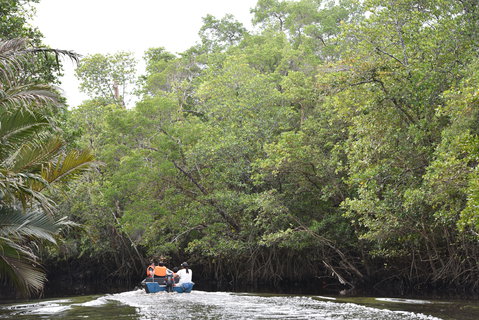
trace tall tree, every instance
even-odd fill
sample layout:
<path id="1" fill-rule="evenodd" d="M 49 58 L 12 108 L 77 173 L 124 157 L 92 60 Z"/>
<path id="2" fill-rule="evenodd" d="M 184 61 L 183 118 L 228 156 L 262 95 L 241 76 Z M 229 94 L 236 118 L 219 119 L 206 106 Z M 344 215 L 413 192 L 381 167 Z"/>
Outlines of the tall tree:
<path id="1" fill-rule="evenodd" d="M 448 284 L 477 288 L 477 200 L 477 55 L 477 8 L 472 0 L 316 1 L 260 1 L 253 11 L 255 22 L 263 27 L 256 34 L 232 32 L 241 26 L 211 16 L 202 29 L 203 43 L 175 56 L 161 48 L 149 50 L 142 99 L 132 110 L 91 100 L 72 112 L 69 126 L 83 134 L 78 143 L 95 147 L 101 160 L 107 164 L 98 176 L 91 176 L 75 188 L 76 196 L 62 202 L 64 212 L 74 212 L 76 221 L 86 224 L 87 232 L 79 236 L 78 255 L 89 256 L 95 261 L 115 261 L 124 276 L 141 260 L 141 253 L 171 258 L 174 263 L 186 257 L 201 264 L 204 273 L 229 280 L 288 279 L 311 281 L 311 274 L 328 282 L 351 286 L 404 287 Z"/>
<path id="2" fill-rule="evenodd" d="M 81 60 L 78 67 L 75 72 L 80 82 L 80 88 L 93 99 L 98 98 L 103 98 L 106 102 L 115 103 L 124 106 L 128 104 L 134 89 L 134 85 L 136 78 L 136 62 L 132 53 L 124 52 L 104 55 L 100 54 L 89 55 Z"/>
<path id="3" fill-rule="evenodd" d="M 202 41 L 203 46 L 205 46 L 208 51 L 214 51 L 223 50 L 241 41 L 247 32 L 243 25 L 235 19 L 233 15 L 227 14 L 222 19 L 218 19 L 211 15 L 208 15 L 203 18 L 203 24 L 199 31 L 199 35 Z"/>

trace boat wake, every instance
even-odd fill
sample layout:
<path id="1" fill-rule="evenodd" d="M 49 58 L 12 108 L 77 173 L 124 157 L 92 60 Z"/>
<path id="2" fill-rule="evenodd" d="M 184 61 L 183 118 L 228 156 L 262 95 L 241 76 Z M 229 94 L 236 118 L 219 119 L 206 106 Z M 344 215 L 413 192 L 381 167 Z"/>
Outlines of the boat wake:
<path id="1" fill-rule="evenodd" d="M 285 319 L 364 320 L 415 320 L 419 319 L 436 320 L 440 318 L 410 312 L 386 310 L 367 307 L 351 303 L 340 303 L 328 301 L 323 301 L 310 297 L 272 296 L 263 296 L 222 292 L 212 292 L 194 291 L 190 294 L 159 293 L 155 294 L 146 294 L 141 290 L 112 295 L 107 298 L 137 308 L 140 319 L 156 319 L 160 316 L 169 319 Z M 159 304 L 165 308 L 158 308 Z"/>
<path id="2" fill-rule="evenodd" d="M 230 292 L 213 292 L 193 291 L 189 294 L 168 293 L 164 292 L 146 294 L 144 290 L 137 290 L 114 294 L 92 297 L 80 297 L 10 305 L 0 305 L 0 319 L 22 319 L 26 320 L 43 318 L 48 319 L 78 319 L 83 318 L 91 320 L 123 319 L 127 320 L 140 319 L 144 320 L 163 319 L 212 319 L 216 320 L 227 319 L 301 319 L 346 320 L 438 320 L 438 318 L 418 313 L 373 308 L 351 303 L 338 302 L 329 297 L 280 296 L 228 293 Z"/>

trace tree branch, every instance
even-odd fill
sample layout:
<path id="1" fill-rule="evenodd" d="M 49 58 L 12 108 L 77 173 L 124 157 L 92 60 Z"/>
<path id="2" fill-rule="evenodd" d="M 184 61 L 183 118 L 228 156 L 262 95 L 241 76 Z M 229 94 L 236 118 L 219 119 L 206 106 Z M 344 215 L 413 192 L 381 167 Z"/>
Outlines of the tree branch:
<path id="1" fill-rule="evenodd" d="M 238 232 L 240 231 L 240 227 L 234 219 L 220 207 L 218 203 L 213 199 L 207 199 L 207 203 L 208 203 L 215 208 L 217 212 L 234 230 Z M 187 171 L 179 165 L 174 161 L 172 161 L 172 162 L 177 169 L 182 173 L 200 190 L 203 195 L 208 196 L 209 194 L 207 190 Z"/>

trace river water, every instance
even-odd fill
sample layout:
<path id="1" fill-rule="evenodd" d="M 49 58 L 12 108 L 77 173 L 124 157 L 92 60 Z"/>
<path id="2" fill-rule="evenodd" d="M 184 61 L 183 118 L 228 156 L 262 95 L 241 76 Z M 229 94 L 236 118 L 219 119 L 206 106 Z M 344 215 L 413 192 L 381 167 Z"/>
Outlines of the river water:
<path id="1" fill-rule="evenodd" d="M 213 320 L 228 319 L 282 319 L 367 320 L 463 320 L 479 319 L 479 302 L 461 302 L 402 299 L 370 298 L 349 298 L 314 296 L 273 295 L 194 291 L 189 294 L 164 293 L 146 294 L 142 289 L 120 293 L 97 296 L 83 296 L 58 299 L 40 300 L 0 305 L 0 319 L 85 319 L 96 320 L 119 319 L 128 320 L 137 319 L 141 320 L 160 319 L 209 319 Z"/>

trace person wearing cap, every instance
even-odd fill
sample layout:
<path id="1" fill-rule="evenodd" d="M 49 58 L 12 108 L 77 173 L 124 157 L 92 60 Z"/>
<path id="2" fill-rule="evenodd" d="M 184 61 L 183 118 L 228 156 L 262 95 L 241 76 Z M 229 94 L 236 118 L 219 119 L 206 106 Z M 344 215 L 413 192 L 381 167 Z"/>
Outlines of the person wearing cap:
<path id="1" fill-rule="evenodd" d="M 192 285 L 192 271 L 187 263 L 188 262 L 184 262 L 181 264 L 181 268 L 177 273 L 177 274 L 180 278 L 178 284 L 176 285 L 181 286 L 182 286 L 190 284 Z"/>

